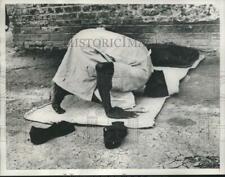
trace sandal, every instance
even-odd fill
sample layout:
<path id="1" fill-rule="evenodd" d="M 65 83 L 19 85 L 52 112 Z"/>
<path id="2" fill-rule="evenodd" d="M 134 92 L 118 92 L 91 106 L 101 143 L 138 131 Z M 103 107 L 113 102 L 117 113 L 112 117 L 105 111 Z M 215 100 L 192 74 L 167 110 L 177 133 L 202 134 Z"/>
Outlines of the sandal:
<path id="1" fill-rule="evenodd" d="M 29 131 L 31 142 L 36 145 L 42 144 L 48 141 L 57 137 L 60 137 L 68 134 L 74 131 L 75 131 L 75 127 L 70 123 L 65 121 L 61 121 L 63 122 L 55 123 L 49 127 L 44 129 L 43 128 L 39 128 L 32 126 L 30 132 Z"/>
<path id="2" fill-rule="evenodd" d="M 119 121 L 117 122 L 113 122 L 111 126 L 104 127 L 103 131 L 104 135 L 104 143 L 106 148 L 111 149 L 116 148 L 120 146 L 123 140 L 127 134 L 127 127 L 124 126 L 124 122 L 119 122 Z"/>

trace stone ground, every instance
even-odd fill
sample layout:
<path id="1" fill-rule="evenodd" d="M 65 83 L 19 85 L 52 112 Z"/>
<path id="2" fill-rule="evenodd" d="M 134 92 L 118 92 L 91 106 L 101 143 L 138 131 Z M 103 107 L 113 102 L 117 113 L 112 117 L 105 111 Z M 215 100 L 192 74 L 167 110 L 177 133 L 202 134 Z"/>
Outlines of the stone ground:
<path id="1" fill-rule="evenodd" d="M 35 146 L 30 141 L 29 136 L 29 132 L 32 125 L 46 127 L 45 125 L 24 120 L 23 116 L 25 112 L 36 106 L 48 102 L 48 97 L 51 84 L 51 80 L 55 73 L 60 62 L 56 57 L 40 56 L 33 54 L 22 54 L 12 47 L 12 41 L 11 33 L 7 31 L 7 56 L 6 60 L 7 64 L 7 115 L 6 119 L 7 133 L 7 169 L 82 169 L 91 168 L 95 169 L 102 168 L 112 169 L 123 168 L 143 168 L 147 169 L 152 168 L 219 168 L 219 55 L 218 51 L 209 51 L 205 52 L 206 58 L 199 66 L 196 70 L 189 72 L 187 77 L 182 82 L 180 88 L 180 93 L 168 99 L 162 110 L 156 119 L 156 124 L 154 128 L 146 129 L 129 129 L 129 133 L 121 147 L 111 150 L 105 149 L 103 141 L 103 127 L 97 127 L 76 126 L 76 131 L 66 136 L 52 140 L 42 145 Z"/>

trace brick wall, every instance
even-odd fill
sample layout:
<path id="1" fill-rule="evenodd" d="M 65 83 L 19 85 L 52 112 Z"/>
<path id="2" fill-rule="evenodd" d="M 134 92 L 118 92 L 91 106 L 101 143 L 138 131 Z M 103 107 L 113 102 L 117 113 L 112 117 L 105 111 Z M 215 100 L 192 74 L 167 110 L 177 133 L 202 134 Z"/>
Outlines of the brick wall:
<path id="1" fill-rule="evenodd" d="M 178 4 L 174 5 L 168 5 L 164 4 L 160 5 L 154 4 L 125 4 L 103 5 L 91 4 L 93 5 L 81 4 L 19 4 L 15 5 L 7 5 L 13 28 L 14 43 L 18 48 L 49 50 L 56 49 L 66 49 L 69 39 L 77 32 L 82 29 L 93 27 L 102 26 L 109 30 L 124 34 L 148 44 L 149 43 L 156 43 L 173 42 L 178 44 L 200 48 L 218 48 L 219 44 L 219 14 L 216 8 L 212 5 L 182 5 Z"/>

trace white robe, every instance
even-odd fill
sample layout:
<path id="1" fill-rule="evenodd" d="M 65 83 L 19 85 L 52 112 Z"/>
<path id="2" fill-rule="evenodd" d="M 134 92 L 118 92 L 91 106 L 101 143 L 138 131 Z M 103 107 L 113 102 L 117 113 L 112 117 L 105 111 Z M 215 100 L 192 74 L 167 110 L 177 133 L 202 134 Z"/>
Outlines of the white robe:
<path id="1" fill-rule="evenodd" d="M 67 51 L 53 79 L 54 82 L 64 89 L 72 93 L 85 100 L 90 101 L 96 88 L 96 72 L 95 67 L 98 62 L 114 62 L 114 72 L 112 80 L 112 91 L 126 93 L 140 89 L 144 86 L 153 71 L 153 67 L 147 48 L 140 42 L 123 35 L 102 29 L 96 28 L 94 29 L 86 29 L 79 32 L 70 40 Z"/>

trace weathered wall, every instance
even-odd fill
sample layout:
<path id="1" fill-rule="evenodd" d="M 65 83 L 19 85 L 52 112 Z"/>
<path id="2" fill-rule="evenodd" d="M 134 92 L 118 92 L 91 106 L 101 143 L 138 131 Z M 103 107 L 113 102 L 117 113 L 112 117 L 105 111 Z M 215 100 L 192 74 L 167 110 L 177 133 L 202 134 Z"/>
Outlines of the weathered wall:
<path id="1" fill-rule="evenodd" d="M 8 6 L 11 16 L 13 26 L 14 44 L 20 48 L 31 49 L 65 49 L 70 38 L 77 32 L 82 29 L 104 25 L 106 29 L 121 33 L 146 43 L 167 42 L 172 42 L 183 45 L 201 48 L 218 48 L 219 44 L 219 13 L 213 5 L 165 5 L 150 4 L 146 5 L 140 4 L 122 4 L 108 5 L 58 4 L 20 4 Z"/>

